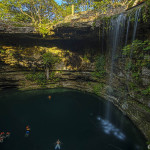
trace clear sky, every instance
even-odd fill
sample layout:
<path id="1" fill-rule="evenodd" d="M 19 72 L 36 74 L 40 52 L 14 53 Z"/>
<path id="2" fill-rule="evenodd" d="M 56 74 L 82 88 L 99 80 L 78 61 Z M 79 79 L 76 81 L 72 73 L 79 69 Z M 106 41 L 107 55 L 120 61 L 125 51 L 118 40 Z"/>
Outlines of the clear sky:
<path id="1" fill-rule="evenodd" d="M 60 5 L 62 1 L 63 0 L 54 0 Z"/>

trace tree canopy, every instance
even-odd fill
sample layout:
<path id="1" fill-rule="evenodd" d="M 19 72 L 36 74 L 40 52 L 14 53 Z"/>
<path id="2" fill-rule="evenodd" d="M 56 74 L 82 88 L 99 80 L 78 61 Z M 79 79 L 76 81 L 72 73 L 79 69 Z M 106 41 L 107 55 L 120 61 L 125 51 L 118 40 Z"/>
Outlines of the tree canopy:
<path id="1" fill-rule="evenodd" d="M 50 26 L 54 21 L 63 17 L 62 13 L 63 9 L 53 0 L 1 0 L 0 5 L 0 15 L 3 20 L 8 20 L 12 21 L 21 22 L 32 23 L 37 30 L 41 30 L 41 27 L 46 26 Z"/>
<path id="2" fill-rule="evenodd" d="M 30 23 L 34 26 L 37 31 L 44 35 L 49 34 L 54 23 L 55 22 L 61 19 L 66 16 L 71 14 L 71 5 L 74 5 L 75 9 L 75 12 L 78 12 L 90 10 L 97 10 L 102 12 L 102 13 L 108 9 L 106 8 L 115 7 L 121 5 L 127 6 L 132 4 L 133 5 L 143 0 L 62 0 L 62 4 L 61 6 L 57 4 L 55 0 L 1 0 L 0 3 L 0 16 L 2 20 L 15 21 L 17 22 Z"/>

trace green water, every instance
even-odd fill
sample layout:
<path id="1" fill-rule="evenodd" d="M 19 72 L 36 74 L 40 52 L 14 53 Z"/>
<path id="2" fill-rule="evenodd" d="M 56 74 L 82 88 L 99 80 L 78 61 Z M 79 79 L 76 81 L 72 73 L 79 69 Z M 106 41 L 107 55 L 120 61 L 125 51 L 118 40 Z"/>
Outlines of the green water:
<path id="1" fill-rule="evenodd" d="M 46 90 L 37 90 L 22 92 L 1 92 L 0 101 L 0 132 L 4 131 L 5 132 L 9 131 L 11 134 L 10 138 L 4 139 L 4 143 L 0 143 L 0 150 L 55 150 L 55 143 L 58 139 L 62 142 L 61 147 L 62 150 L 146 150 L 145 141 L 144 137 L 141 134 L 128 118 L 121 113 L 118 109 L 112 106 L 111 114 L 111 118 L 109 121 L 105 119 L 105 115 L 106 111 L 105 109 L 107 104 L 105 100 L 101 99 L 89 94 L 80 92 L 74 90 L 66 89 L 50 89 Z M 29 137 L 25 137 L 25 127 L 30 124 L 31 130 Z M 50 101 L 48 98 L 49 94 L 52 97 Z"/>

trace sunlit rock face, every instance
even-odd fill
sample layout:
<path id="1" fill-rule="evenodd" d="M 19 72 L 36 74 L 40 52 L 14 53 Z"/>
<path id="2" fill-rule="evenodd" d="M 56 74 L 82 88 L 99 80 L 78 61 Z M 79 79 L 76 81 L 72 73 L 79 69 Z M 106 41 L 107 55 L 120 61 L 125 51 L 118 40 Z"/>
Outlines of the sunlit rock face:
<path id="1" fill-rule="evenodd" d="M 42 58 L 42 54 L 47 53 L 52 53 L 53 55 L 57 55 L 60 59 L 61 61 L 55 65 L 53 69 L 56 70 L 78 70 L 78 71 L 82 70 L 89 70 L 89 71 L 94 69 L 94 67 L 89 59 L 84 57 L 82 54 L 80 55 L 74 52 L 72 52 L 68 50 L 64 50 L 57 47 L 52 47 L 50 48 L 41 46 L 25 47 L 6 46 L 2 46 L 1 61 L 2 61 L 6 64 L 10 65 L 11 66 L 18 66 L 26 68 L 30 70 L 33 68 L 42 69 L 43 69 Z"/>
<path id="2" fill-rule="evenodd" d="M 23 42 L 26 41 L 26 38 L 16 38 L 17 43 L 11 42 L 12 43 L 7 43 L 7 38 L 11 40 L 12 37 L 4 36 L 5 37 L 2 36 L 5 41 L 2 41 L 5 43 L 1 45 L 1 60 L 3 63 L 0 68 L 1 72 L 0 78 L 1 82 L 0 86 L 1 86 L 2 89 L 7 88 L 14 88 L 12 87 L 19 88 L 36 88 L 40 87 L 34 82 L 31 82 L 26 79 L 27 74 L 32 74 L 33 72 L 37 72 L 41 73 L 42 76 L 45 76 L 44 70 L 45 68 L 43 62 L 43 54 L 48 53 L 50 53 L 59 57 L 60 61 L 53 66 L 53 68 L 49 71 L 54 73 L 56 79 L 59 79 L 59 82 L 54 82 L 53 87 L 61 86 L 66 87 L 75 88 L 79 88 L 84 89 L 88 83 L 88 81 L 97 81 L 91 76 L 91 72 L 93 72 L 94 68 L 95 68 L 94 63 L 90 58 L 92 56 L 86 56 L 87 51 L 76 52 L 76 49 L 71 50 L 67 49 L 64 47 L 59 45 L 60 43 L 55 45 L 54 42 L 51 46 L 52 40 L 50 44 L 49 45 L 49 41 L 42 41 L 40 44 L 40 41 L 37 45 L 36 41 L 36 37 L 31 43 L 30 39 L 28 39 L 27 44 Z M 76 84 L 76 81 L 82 81 L 80 84 Z M 51 85 L 47 85 L 47 87 L 51 87 Z M 21 44 L 22 46 L 19 45 Z"/>

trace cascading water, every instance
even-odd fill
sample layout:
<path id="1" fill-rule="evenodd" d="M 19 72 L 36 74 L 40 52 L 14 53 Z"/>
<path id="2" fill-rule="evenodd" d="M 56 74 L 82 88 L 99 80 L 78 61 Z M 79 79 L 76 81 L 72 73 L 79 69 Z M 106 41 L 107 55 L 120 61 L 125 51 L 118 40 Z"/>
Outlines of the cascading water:
<path id="1" fill-rule="evenodd" d="M 112 89 L 114 75 L 115 65 L 115 61 L 118 53 L 119 55 L 120 53 L 120 51 L 124 45 L 126 46 L 128 42 L 129 29 L 130 27 L 131 21 L 131 17 L 129 16 L 128 20 L 126 20 L 127 18 L 125 14 L 120 14 L 117 18 L 113 19 L 111 19 L 110 24 L 110 28 L 108 32 L 108 41 L 109 49 L 108 47 L 111 56 L 110 65 L 110 73 L 109 77 L 107 93 L 108 97 L 108 99 L 111 99 L 113 92 L 113 87 Z M 132 43 L 135 40 L 139 17 L 140 17 L 141 8 L 140 8 L 136 10 L 135 15 L 135 20 L 133 28 Z M 111 111 L 110 104 L 109 101 L 106 107 L 106 119 L 109 120 L 111 116 Z M 125 36 L 124 38 L 124 34 L 125 34 L 127 34 Z M 131 52 L 131 57 L 132 55 L 132 50 Z M 125 32 L 125 28 L 126 29 L 126 33 Z M 125 41 L 125 42 L 123 41 L 124 39 Z M 119 50 L 118 52 L 116 51 Z M 126 102 L 125 103 L 126 105 Z"/>
<path id="2" fill-rule="evenodd" d="M 128 37 L 129 30 L 130 24 L 130 15 L 127 22 L 127 29 L 126 33 L 125 46 L 127 45 Z"/>
<path id="3" fill-rule="evenodd" d="M 140 8 L 136 10 L 135 17 L 134 27 L 133 31 L 132 42 L 135 40 L 136 34 L 138 23 L 139 18 L 141 10 L 141 8 Z M 130 53 L 130 58 L 132 58 L 132 49 Z"/>
<path id="4" fill-rule="evenodd" d="M 130 26 L 131 16 L 129 16 L 127 20 L 127 25 L 125 39 L 125 46 L 127 46 L 128 40 L 129 30 Z M 128 108 L 128 105 L 126 101 L 127 100 L 127 96 L 125 92 L 124 95 L 124 103 L 122 105 L 122 109 L 124 110 Z M 127 87 L 128 87 L 129 71 L 129 69 L 126 74 Z M 124 125 L 123 124 L 122 117 L 121 120 L 120 126 Z M 124 56 L 123 57 L 123 52 L 122 55 L 122 60 Z M 127 88 L 125 89 L 129 90 Z"/>
<path id="5" fill-rule="evenodd" d="M 105 31 L 104 33 L 105 29 L 105 22 L 103 22 L 102 31 L 102 40 L 101 44 L 102 54 L 104 51 L 104 41 Z"/>
<path id="6" fill-rule="evenodd" d="M 138 23 L 139 18 L 141 10 L 141 8 L 140 8 L 136 10 L 135 17 L 134 27 L 133 32 L 132 42 L 135 40 L 136 34 Z"/>
<path id="7" fill-rule="evenodd" d="M 113 93 L 112 87 L 111 89 L 113 82 L 113 76 L 115 64 L 116 54 L 117 50 L 122 44 L 122 43 L 124 32 L 126 17 L 124 14 L 120 14 L 117 18 L 113 19 L 111 19 L 110 26 L 111 27 L 108 34 L 109 38 L 109 44 L 111 56 L 111 60 L 110 65 L 111 63 L 110 70 L 109 82 L 108 85 L 109 85 L 107 90 L 108 94 L 108 100 L 112 95 L 112 91 Z M 106 110 L 107 111 L 106 114 L 106 119 L 109 120 L 110 118 L 110 113 L 111 115 L 110 111 L 111 113 L 110 103 L 108 102 Z"/>

